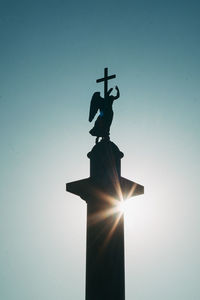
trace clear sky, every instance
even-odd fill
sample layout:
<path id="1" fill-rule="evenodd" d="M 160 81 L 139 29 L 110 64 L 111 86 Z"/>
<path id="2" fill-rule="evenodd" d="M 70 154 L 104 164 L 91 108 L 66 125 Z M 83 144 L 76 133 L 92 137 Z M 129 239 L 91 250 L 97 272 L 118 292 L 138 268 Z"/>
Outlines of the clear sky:
<path id="1" fill-rule="evenodd" d="M 200 219 L 199 162 L 200 142 L 199 138 L 200 126 L 200 34 L 199 1 L 189 0 L 145 1 L 60 1 L 18 1 L 0 0 L 0 133 L 1 137 L 0 158 L 0 300 L 45 300 L 84 299 L 86 224 L 86 203 L 77 197 L 65 192 L 65 183 L 87 177 L 89 173 L 89 161 L 86 155 L 94 144 L 94 138 L 87 133 L 92 128 L 88 121 L 89 102 L 94 91 L 103 91 L 103 84 L 96 84 L 96 79 L 102 77 L 104 67 L 108 67 L 110 74 L 116 73 L 117 77 L 109 83 L 109 87 L 116 85 L 120 88 L 121 96 L 114 106 L 115 114 L 110 137 L 126 155 L 122 160 L 122 175 L 145 186 L 145 195 L 128 200 L 125 215 L 126 269 L 126 300 L 200 300 L 199 278 L 200 274 Z"/>

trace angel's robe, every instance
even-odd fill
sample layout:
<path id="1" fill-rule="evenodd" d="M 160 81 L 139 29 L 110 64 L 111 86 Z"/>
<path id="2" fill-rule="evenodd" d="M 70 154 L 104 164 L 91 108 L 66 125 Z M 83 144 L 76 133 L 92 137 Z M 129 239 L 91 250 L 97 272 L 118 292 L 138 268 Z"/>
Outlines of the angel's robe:
<path id="1" fill-rule="evenodd" d="M 109 96 L 107 96 L 105 100 L 101 100 L 103 101 L 103 104 L 101 104 L 100 113 L 100 114 L 95 122 L 94 127 L 89 131 L 92 136 L 103 137 L 109 137 L 110 132 L 110 128 L 113 118 L 113 112 L 112 108 L 113 102 L 115 99 L 115 97 L 111 95 Z"/>

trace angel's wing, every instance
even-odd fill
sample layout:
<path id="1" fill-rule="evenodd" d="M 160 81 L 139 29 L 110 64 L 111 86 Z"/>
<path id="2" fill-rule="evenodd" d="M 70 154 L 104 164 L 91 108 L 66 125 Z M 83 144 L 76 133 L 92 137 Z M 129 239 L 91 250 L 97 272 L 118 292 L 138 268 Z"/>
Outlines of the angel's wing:
<path id="1" fill-rule="evenodd" d="M 90 105 L 89 120 L 91 122 L 96 114 L 99 108 L 100 109 L 102 106 L 102 102 L 103 102 L 100 97 L 99 94 L 100 93 L 94 93 L 92 97 Z"/>

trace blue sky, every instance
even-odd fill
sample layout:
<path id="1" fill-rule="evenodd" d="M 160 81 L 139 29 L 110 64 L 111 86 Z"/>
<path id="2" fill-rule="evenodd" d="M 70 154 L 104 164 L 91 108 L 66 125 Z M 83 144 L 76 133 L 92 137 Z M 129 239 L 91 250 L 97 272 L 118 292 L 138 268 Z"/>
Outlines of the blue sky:
<path id="1" fill-rule="evenodd" d="M 0 213 L 0 257 L 1 265 L 0 296 L 1 300 L 84 299 L 85 268 L 86 204 L 79 198 L 65 192 L 65 183 L 87 177 L 89 173 L 89 161 L 86 155 L 94 144 L 94 138 L 89 135 L 88 111 L 92 94 L 96 91 L 103 91 L 103 84 L 96 84 L 96 79 L 102 77 L 104 67 L 108 67 L 110 74 L 116 73 L 117 77 L 109 83 L 110 87 L 118 84 L 122 96 L 114 105 L 114 119 L 111 131 L 111 138 L 126 155 L 122 160 L 122 175 L 145 186 L 145 195 L 130 200 L 125 211 L 126 273 L 126 299 L 147 300 L 196 300 L 200 299 L 199 276 L 200 227 L 199 214 L 199 161 L 200 143 L 199 139 L 200 125 L 199 117 L 200 107 L 200 36 L 199 1 L 193 1 L 52 1 L 1 1 L 0 5 L 0 132 L 1 136 Z"/>

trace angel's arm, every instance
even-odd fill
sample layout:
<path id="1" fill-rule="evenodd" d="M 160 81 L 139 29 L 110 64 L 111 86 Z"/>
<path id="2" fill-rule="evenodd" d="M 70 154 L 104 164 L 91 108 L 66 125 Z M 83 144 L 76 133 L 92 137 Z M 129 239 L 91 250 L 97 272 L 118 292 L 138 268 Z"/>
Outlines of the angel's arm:
<path id="1" fill-rule="evenodd" d="M 118 86 L 117 86 L 114 88 L 118 91 L 117 92 L 116 96 L 114 96 L 114 100 L 118 99 L 120 96 L 120 92 Z"/>
<path id="2" fill-rule="evenodd" d="M 107 93 L 107 96 L 109 96 L 113 89 L 114 88 L 110 88 Z"/>

